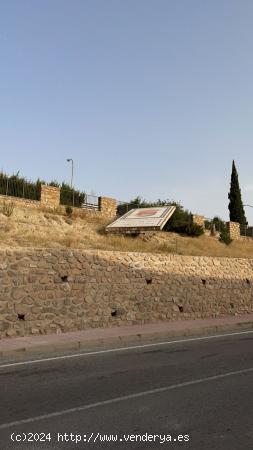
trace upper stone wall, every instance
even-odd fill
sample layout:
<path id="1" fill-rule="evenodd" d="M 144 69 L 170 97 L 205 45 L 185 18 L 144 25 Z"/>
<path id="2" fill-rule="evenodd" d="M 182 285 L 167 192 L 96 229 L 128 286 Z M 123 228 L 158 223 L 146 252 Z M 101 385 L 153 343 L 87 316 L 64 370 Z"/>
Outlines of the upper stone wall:
<path id="1" fill-rule="evenodd" d="M 94 327 L 102 327 L 194 318 L 216 317 L 231 314 L 243 314 L 253 312 L 252 284 L 253 280 L 253 259 L 196 257 L 173 255 L 168 256 L 134 253 L 123 253 L 104 251 L 40 250 L 10 251 L 0 251 L 0 337 L 9 336 L 70 331 Z"/>
<path id="2" fill-rule="evenodd" d="M 6 204 L 9 203 L 13 203 L 15 206 L 20 207 L 25 207 L 37 209 L 40 208 L 40 201 L 35 200 L 25 199 L 17 197 L 6 196 L 4 195 L 0 195 L 0 205 Z"/>
<path id="3" fill-rule="evenodd" d="M 200 215 L 194 214 L 192 217 L 193 223 L 202 227 L 205 228 L 205 217 Z"/>
<path id="4" fill-rule="evenodd" d="M 26 208 L 26 207 L 39 209 L 40 207 L 55 210 L 65 210 L 65 206 L 60 204 L 60 188 L 55 186 L 41 185 L 41 197 L 40 201 L 21 198 L 22 197 L 15 197 L 0 195 L 0 204 L 11 203 L 18 207 Z M 80 208 L 74 207 L 73 210 L 76 216 L 82 217 L 87 215 L 86 211 L 90 211 L 92 215 L 93 214 L 99 214 L 109 219 L 113 219 L 117 214 L 117 203 L 115 199 L 106 197 L 98 197 L 98 209 L 91 210 L 87 208 Z"/>

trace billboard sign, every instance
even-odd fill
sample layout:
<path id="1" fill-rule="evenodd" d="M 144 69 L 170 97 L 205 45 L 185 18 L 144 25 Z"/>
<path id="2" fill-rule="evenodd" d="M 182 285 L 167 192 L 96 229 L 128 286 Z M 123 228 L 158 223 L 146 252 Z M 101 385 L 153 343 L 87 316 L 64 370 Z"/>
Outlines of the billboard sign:
<path id="1" fill-rule="evenodd" d="M 167 206 L 163 207 L 159 207 L 139 208 L 131 210 L 111 224 L 107 226 L 106 230 L 109 232 L 118 231 L 126 231 L 130 232 L 161 230 L 167 222 L 174 212 L 176 208 L 175 206 Z"/>

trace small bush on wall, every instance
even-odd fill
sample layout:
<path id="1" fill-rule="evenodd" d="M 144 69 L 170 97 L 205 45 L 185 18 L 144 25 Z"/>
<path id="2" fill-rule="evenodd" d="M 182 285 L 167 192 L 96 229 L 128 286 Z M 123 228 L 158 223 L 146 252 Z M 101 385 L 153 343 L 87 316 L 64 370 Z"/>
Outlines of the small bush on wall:
<path id="1" fill-rule="evenodd" d="M 232 239 L 230 237 L 229 232 L 225 229 L 221 231 L 219 240 L 227 245 L 229 245 L 232 241 Z"/>
<path id="2" fill-rule="evenodd" d="M 188 223 L 177 227 L 176 230 L 177 233 L 193 237 L 197 237 L 204 234 L 204 228 L 194 223 Z"/>

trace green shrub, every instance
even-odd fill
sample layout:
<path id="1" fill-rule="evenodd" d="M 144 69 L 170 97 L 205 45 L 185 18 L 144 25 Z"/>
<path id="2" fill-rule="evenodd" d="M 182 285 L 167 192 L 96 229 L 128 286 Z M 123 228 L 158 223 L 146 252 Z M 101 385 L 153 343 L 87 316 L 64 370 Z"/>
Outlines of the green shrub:
<path id="1" fill-rule="evenodd" d="M 63 182 L 61 186 L 60 197 L 60 204 L 65 205 L 73 206 L 77 207 L 81 207 L 84 202 L 85 198 L 85 192 L 81 192 L 77 190 L 71 188 L 68 184 Z"/>
<path id="2" fill-rule="evenodd" d="M 212 221 L 208 220 L 205 220 L 204 223 L 206 231 L 207 230 L 211 230 L 212 226 Z"/>
<path id="3" fill-rule="evenodd" d="M 177 226 L 176 231 L 177 233 L 193 237 L 197 237 L 204 234 L 204 228 L 194 223 L 188 223 L 186 224 L 185 224 Z"/>
<path id="4" fill-rule="evenodd" d="M 40 189 L 41 181 L 38 179 L 36 183 L 29 181 L 22 177 L 20 177 L 18 173 L 15 175 L 9 176 L 2 172 L 0 174 L 0 194 L 5 195 L 35 200 L 40 200 Z"/>
<path id="5" fill-rule="evenodd" d="M 227 245 L 229 245 L 232 241 L 228 232 L 225 228 L 224 230 L 221 231 L 219 240 Z"/>
<path id="6" fill-rule="evenodd" d="M 194 223 L 193 224 L 192 216 L 191 212 L 183 208 L 181 204 L 177 202 L 172 202 L 171 205 L 175 205 L 176 209 L 172 216 L 169 220 L 165 226 L 164 231 L 170 231 L 189 236 L 196 237 L 200 236 L 200 235 L 204 234 L 204 228 Z"/>

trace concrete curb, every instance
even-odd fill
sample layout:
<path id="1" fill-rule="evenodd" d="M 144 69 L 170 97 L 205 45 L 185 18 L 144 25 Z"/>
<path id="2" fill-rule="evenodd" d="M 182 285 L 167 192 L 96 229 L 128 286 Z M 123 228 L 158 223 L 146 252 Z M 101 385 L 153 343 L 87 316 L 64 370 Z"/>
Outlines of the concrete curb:
<path id="1" fill-rule="evenodd" d="M 125 335 L 120 335 L 113 337 L 92 339 L 74 340 L 67 342 L 66 341 L 41 344 L 31 344 L 25 345 L 23 344 L 16 348 L 3 350 L 0 351 L 0 358 L 4 359 L 8 357 L 19 357 L 39 353 L 51 353 L 59 351 L 69 351 L 88 350 L 105 346 L 120 346 L 139 343 L 138 342 L 151 340 L 156 341 L 158 340 L 182 337 L 187 337 L 215 335 L 216 333 L 237 332 L 253 328 L 253 322 L 252 320 L 234 323 L 227 323 L 216 325 L 187 328 L 176 330 L 172 330 L 153 332 L 136 333 Z"/>

